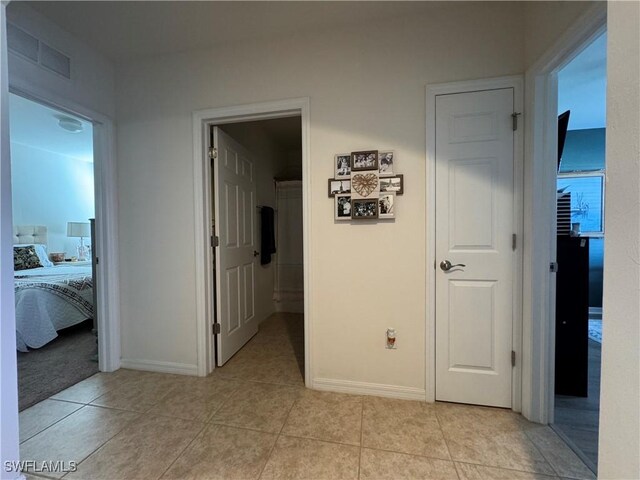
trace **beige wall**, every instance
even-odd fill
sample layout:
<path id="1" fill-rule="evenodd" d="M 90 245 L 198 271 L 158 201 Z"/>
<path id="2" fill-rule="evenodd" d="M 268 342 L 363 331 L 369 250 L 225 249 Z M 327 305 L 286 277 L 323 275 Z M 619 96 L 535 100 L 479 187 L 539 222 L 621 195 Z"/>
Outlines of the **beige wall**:
<path id="1" fill-rule="evenodd" d="M 120 205 L 123 357 L 195 365 L 195 275 L 191 114 L 193 110 L 304 96 L 310 97 L 311 137 L 311 304 L 313 376 L 425 389 L 425 84 L 523 73 L 522 9 L 520 4 L 450 4 L 423 17 L 400 19 L 268 42 L 235 44 L 210 50 L 153 58 L 119 66 L 117 74 L 118 120 L 118 154 Z M 334 223 L 332 201 L 326 197 L 327 179 L 333 175 L 333 154 L 367 148 L 394 149 L 398 155 L 397 170 L 405 175 L 405 194 L 398 200 L 401 213 L 394 222 L 356 225 Z M 384 349 L 384 331 L 391 325 L 398 331 L 398 350 Z"/>
<path id="2" fill-rule="evenodd" d="M 525 58 L 526 66 L 529 67 L 539 58 L 556 42 L 566 29 L 593 5 L 594 1 L 530 1 L 525 3 L 525 20 L 524 29 L 526 41 L 525 48 Z"/>
<path id="3" fill-rule="evenodd" d="M 604 479 L 635 479 L 640 478 L 640 241 L 640 86 L 638 82 L 640 71 L 640 4 L 636 2 L 610 2 L 608 6 L 607 154 L 607 175 L 605 231 L 605 250 L 602 370 L 598 477 Z"/>

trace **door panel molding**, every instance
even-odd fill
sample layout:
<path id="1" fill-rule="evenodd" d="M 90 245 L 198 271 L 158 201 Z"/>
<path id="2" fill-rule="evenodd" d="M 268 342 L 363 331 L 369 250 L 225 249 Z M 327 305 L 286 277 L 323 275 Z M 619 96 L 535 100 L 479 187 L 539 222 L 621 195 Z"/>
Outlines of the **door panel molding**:
<path id="1" fill-rule="evenodd" d="M 426 85 L 426 186 L 427 190 L 425 211 L 426 215 L 426 234 L 427 244 L 426 267 L 427 301 L 426 324 L 426 377 L 425 384 L 427 402 L 435 402 L 436 368 L 436 330 L 435 326 L 436 310 L 436 271 L 437 267 L 436 256 L 436 154 L 435 150 L 436 128 L 436 97 L 441 95 L 513 88 L 514 94 L 514 111 L 523 113 L 523 96 L 524 84 L 523 77 L 519 75 L 450 83 Z M 521 359 L 522 347 L 522 256 L 523 208 L 523 156 L 524 148 L 523 140 L 524 128 L 521 124 L 514 134 L 514 232 L 520 240 L 517 245 L 513 271 L 513 321 L 512 346 L 517 359 Z M 512 410 L 521 411 L 522 393 L 522 363 L 520 360 L 512 370 Z M 464 125 L 460 125 L 460 137 L 457 141 L 477 141 L 464 138 Z M 461 119 L 461 121 L 473 121 L 472 117 Z M 489 128 L 486 137 L 492 136 Z"/>

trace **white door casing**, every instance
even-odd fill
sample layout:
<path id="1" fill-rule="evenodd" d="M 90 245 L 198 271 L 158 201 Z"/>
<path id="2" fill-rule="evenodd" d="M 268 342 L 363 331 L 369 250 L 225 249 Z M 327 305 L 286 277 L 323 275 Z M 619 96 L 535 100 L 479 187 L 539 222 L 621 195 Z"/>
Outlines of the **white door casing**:
<path id="1" fill-rule="evenodd" d="M 213 127 L 214 131 L 214 145 L 217 151 L 213 164 L 213 187 L 215 194 L 215 234 L 218 238 L 219 244 L 216 248 L 215 262 L 216 288 L 216 317 L 220 327 L 220 332 L 217 336 L 217 364 L 223 366 L 258 330 L 258 323 L 255 314 L 255 272 L 257 257 L 253 254 L 256 250 L 256 201 L 255 168 L 249 152 L 241 145 L 217 127 Z"/>
<path id="2" fill-rule="evenodd" d="M 504 407 L 512 407 L 512 369 L 511 358 L 513 335 L 514 280 L 513 275 L 516 256 L 512 248 L 512 236 L 516 231 L 514 223 L 514 134 L 512 126 L 512 115 L 514 111 L 514 88 L 497 89 L 435 96 L 435 185 L 436 209 L 435 260 L 435 318 L 436 350 L 435 399 L 439 400 Z M 445 260 L 466 266 L 443 271 L 438 264 Z"/>

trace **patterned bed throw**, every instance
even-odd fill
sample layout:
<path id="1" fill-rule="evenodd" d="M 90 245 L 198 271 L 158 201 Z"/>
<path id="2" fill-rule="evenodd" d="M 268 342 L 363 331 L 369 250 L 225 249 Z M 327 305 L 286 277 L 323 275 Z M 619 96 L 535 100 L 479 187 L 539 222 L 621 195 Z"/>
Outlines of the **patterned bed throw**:
<path id="1" fill-rule="evenodd" d="M 46 276 L 25 276 L 15 275 L 15 288 L 16 294 L 27 289 L 37 289 L 48 292 L 61 298 L 71 304 L 88 318 L 93 318 L 93 306 L 91 302 L 92 294 L 93 280 L 91 276 L 72 276 L 68 275 Z"/>

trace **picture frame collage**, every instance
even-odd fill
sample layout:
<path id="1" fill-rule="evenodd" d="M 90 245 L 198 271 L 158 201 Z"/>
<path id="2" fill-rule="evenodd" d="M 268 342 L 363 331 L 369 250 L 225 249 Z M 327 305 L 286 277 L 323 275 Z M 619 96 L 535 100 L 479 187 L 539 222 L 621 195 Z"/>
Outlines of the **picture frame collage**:
<path id="1" fill-rule="evenodd" d="M 395 151 L 367 150 L 335 155 L 334 159 L 335 175 L 328 180 L 328 196 L 334 198 L 334 217 L 336 221 L 391 219 L 395 218 L 396 212 L 396 196 L 404 194 L 404 180 L 402 175 L 394 172 L 396 157 Z"/>

